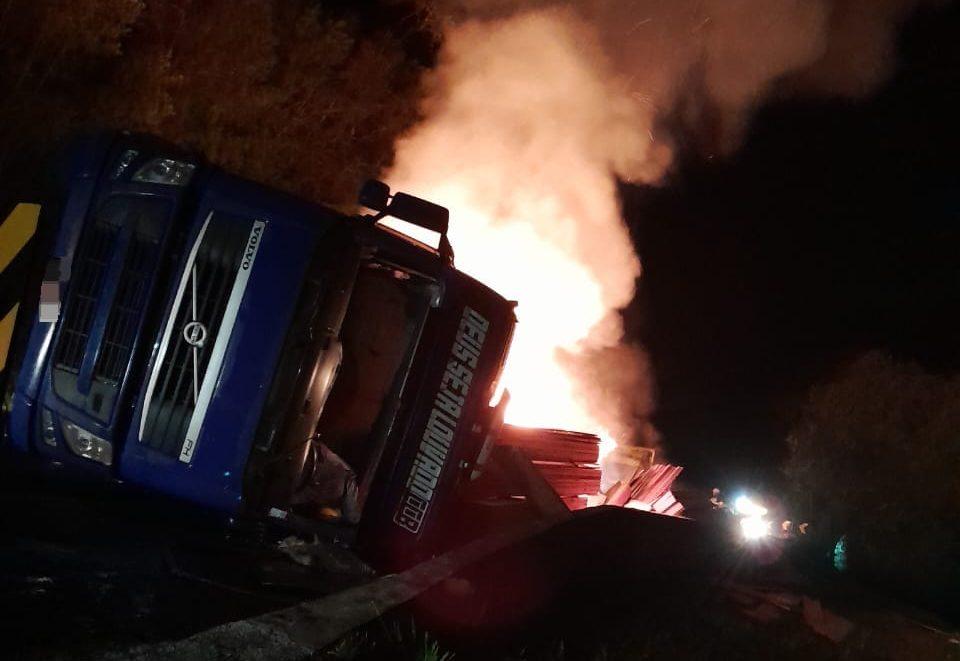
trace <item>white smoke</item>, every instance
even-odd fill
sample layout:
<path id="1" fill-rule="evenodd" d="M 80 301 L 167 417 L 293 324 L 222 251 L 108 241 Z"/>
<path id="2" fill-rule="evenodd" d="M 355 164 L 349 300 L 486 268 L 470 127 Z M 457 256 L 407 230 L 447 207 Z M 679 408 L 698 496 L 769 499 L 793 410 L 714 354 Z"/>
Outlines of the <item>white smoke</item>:
<path id="1" fill-rule="evenodd" d="M 424 121 L 398 143 L 396 164 L 389 176 L 391 184 L 451 208 L 451 236 L 460 268 L 518 302 L 519 324 L 505 379 L 514 397 L 509 414 L 513 422 L 601 431 L 623 442 L 652 442 L 653 384 L 642 348 L 619 346 L 624 336 L 617 310 L 631 302 L 641 269 L 619 207 L 616 181 L 656 182 L 670 166 L 672 135 L 663 128 L 702 130 L 707 117 L 713 117 L 716 148 L 728 151 L 737 145 L 753 109 L 778 87 L 856 96 L 873 88 L 889 72 L 893 28 L 919 0 L 882 0 L 876 13 L 870 0 L 586 0 L 578 2 L 473 1 L 447 3 L 450 19 L 438 67 L 429 77 Z M 849 49 L 831 38 L 864 41 L 861 58 L 842 57 Z M 856 16 L 867 17 L 861 30 Z"/>

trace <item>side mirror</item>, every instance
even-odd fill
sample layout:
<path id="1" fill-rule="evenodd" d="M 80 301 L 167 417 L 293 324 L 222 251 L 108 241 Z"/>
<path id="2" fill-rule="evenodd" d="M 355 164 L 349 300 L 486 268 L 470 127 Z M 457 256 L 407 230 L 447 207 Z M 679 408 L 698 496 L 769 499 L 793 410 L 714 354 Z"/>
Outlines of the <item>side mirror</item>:
<path id="1" fill-rule="evenodd" d="M 428 201 L 403 193 L 395 193 L 392 198 L 390 203 L 386 210 L 387 214 L 399 219 L 419 226 L 445 236 L 448 230 L 449 220 L 449 212 L 446 208 Z"/>
<path id="2" fill-rule="evenodd" d="M 444 207 L 411 195 L 402 192 L 394 194 L 391 198 L 389 186 L 383 182 L 375 180 L 368 180 L 360 189 L 357 201 L 363 206 L 378 212 L 373 218 L 374 222 L 388 215 L 432 231 L 436 232 L 442 236 L 446 236 L 449 224 L 449 211 Z"/>

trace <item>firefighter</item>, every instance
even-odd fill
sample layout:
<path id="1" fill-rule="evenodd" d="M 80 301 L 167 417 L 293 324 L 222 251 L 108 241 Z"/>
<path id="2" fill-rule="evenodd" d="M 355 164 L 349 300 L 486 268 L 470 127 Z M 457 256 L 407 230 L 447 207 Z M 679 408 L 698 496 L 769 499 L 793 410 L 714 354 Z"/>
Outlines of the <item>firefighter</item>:
<path id="1" fill-rule="evenodd" d="M 711 504 L 713 510 L 723 510 L 727 507 L 721 497 L 721 492 L 719 488 L 714 487 L 712 490 L 712 494 L 709 500 Z"/>
<path id="2" fill-rule="evenodd" d="M 792 520 L 785 520 L 781 523 L 780 530 L 780 537 L 784 539 L 788 539 L 794 537 L 794 528 Z"/>

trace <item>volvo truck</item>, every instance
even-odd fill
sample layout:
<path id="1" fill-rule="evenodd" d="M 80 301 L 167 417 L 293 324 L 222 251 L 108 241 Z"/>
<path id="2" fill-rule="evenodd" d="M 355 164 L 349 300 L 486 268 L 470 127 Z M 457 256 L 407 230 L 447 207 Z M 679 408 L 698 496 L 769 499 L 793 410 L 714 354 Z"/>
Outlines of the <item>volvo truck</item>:
<path id="1" fill-rule="evenodd" d="M 459 486 L 471 477 L 502 422 L 502 406 L 491 407 L 515 323 L 514 304 L 455 268 L 447 234 L 448 210 L 372 181 L 363 187 L 359 200 L 366 212 L 347 214 L 232 175 L 197 156 L 147 136 L 123 133 L 83 138 L 58 162 L 59 184 L 41 203 L 40 222 L 49 240 L 41 246 L 37 267 L 60 294 L 59 309 L 52 315 L 35 300 L 21 304 L 22 343 L 12 349 L 4 417 L 7 437 L 14 448 L 68 468 L 163 494 L 230 518 L 300 521 L 352 530 L 361 553 L 381 567 L 400 566 L 436 547 L 439 523 Z M 434 231 L 438 247 L 422 244 L 381 224 L 390 216 Z"/>

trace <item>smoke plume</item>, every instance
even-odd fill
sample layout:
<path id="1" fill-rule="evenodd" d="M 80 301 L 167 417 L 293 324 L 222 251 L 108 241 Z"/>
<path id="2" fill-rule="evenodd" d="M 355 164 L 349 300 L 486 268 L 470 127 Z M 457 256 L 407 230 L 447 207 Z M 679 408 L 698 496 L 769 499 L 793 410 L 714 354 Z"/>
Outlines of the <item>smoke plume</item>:
<path id="1" fill-rule="evenodd" d="M 450 207 L 451 235 L 459 267 L 519 303 L 517 332 L 504 380 L 514 396 L 507 416 L 513 423 L 594 430 L 622 442 L 655 443 L 656 433 L 649 421 L 654 408 L 653 381 L 643 348 L 625 344 L 618 310 L 631 302 L 642 269 L 621 216 L 616 181 L 655 183 L 668 171 L 678 130 L 707 135 L 710 148 L 720 154 L 735 149 L 756 106 L 775 92 L 862 96 L 876 87 L 891 70 L 895 27 L 920 0 L 585 0 L 581 2 L 514 2 L 503 0 L 464 0 L 444 3 L 448 23 L 439 65 L 429 78 L 423 122 L 398 143 L 396 163 L 389 177 L 392 184 Z"/>

